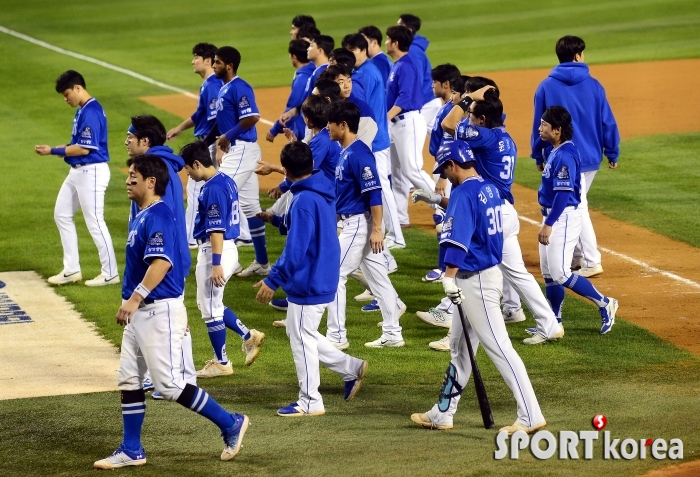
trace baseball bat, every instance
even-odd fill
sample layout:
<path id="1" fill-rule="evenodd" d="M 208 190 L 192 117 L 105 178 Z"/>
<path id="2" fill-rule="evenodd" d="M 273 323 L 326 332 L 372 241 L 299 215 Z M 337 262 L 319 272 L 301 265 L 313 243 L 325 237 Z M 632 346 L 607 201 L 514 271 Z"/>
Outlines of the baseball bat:
<path id="1" fill-rule="evenodd" d="M 482 418 L 485 429 L 491 429 L 495 427 L 495 424 L 490 405 L 482 377 L 478 368 L 473 350 L 467 331 L 467 324 L 464 312 L 461 305 L 457 305 L 464 336 L 468 349 L 469 356 L 472 368 L 472 373 L 474 380 L 477 397 L 482 416 Z"/>

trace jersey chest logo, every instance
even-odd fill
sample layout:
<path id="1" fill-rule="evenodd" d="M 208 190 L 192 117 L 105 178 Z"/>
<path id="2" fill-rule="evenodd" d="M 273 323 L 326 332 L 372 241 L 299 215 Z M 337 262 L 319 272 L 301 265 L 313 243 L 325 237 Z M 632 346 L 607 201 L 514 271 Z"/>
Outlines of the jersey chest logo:
<path id="1" fill-rule="evenodd" d="M 127 241 L 127 246 L 132 247 L 134 246 L 136 237 L 138 233 L 138 230 L 133 230 L 129 232 L 129 233 Z"/>

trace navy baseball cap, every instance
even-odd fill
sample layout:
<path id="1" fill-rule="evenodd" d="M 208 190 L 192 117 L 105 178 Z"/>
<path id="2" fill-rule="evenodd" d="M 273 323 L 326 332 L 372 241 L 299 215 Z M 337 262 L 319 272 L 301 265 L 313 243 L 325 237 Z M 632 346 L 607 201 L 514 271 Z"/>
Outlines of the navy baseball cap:
<path id="1" fill-rule="evenodd" d="M 442 170 L 446 162 L 451 160 L 457 163 L 464 163 L 472 161 L 475 161 L 473 152 L 467 143 L 461 140 L 454 140 L 443 144 L 438 150 L 436 157 L 436 164 L 433 170 L 433 174 L 439 174 L 443 177 Z"/>

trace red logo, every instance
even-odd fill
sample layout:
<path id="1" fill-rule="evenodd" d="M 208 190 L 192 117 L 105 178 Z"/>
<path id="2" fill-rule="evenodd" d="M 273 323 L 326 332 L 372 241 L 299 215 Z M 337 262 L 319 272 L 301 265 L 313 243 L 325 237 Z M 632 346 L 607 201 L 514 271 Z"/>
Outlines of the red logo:
<path id="1" fill-rule="evenodd" d="M 606 427 L 608 421 L 605 415 L 600 414 L 595 416 L 592 420 L 592 424 L 594 428 L 598 431 L 600 431 Z"/>

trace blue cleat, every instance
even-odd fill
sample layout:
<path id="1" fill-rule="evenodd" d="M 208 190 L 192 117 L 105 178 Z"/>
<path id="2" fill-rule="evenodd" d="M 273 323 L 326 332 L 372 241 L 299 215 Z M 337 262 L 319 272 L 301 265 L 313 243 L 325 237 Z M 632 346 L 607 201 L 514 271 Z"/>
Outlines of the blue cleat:
<path id="1" fill-rule="evenodd" d="M 364 312 L 373 312 L 380 311 L 380 308 L 376 299 L 369 304 L 362 307 L 361 310 Z"/>
<path id="2" fill-rule="evenodd" d="M 230 428 L 225 430 L 221 433 L 225 446 L 220 457 L 222 461 L 227 461 L 232 459 L 239 453 L 241 446 L 243 437 L 249 425 L 249 419 L 247 416 L 240 414 L 230 414 L 234 420 L 234 425 Z"/>

